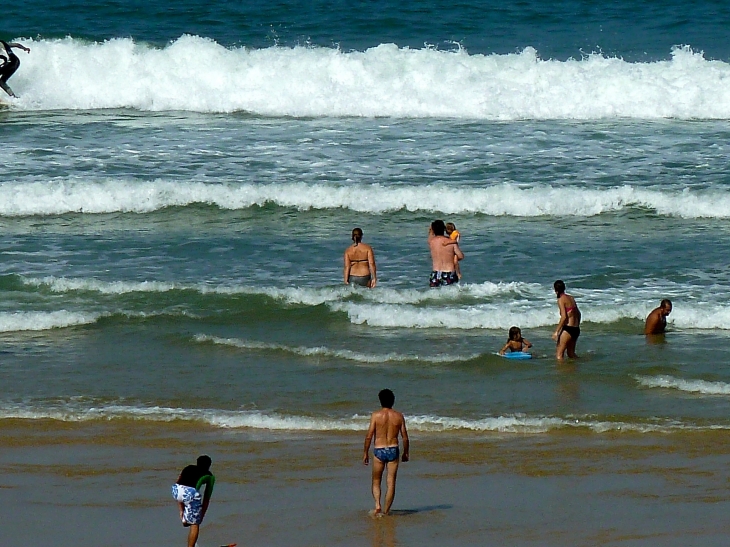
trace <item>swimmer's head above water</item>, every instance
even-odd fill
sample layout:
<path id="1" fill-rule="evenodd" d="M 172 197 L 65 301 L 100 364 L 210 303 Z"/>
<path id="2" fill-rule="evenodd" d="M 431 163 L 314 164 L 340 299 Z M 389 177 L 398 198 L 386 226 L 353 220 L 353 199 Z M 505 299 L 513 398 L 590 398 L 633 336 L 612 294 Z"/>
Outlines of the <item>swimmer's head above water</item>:
<path id="1" fill-rule="evenodd" d="M 355 244 L 359 244 L 362 240 L 363 236 L 363 232 L 361 228 L 357 227 L 352 230 L 351 238 Z"/>

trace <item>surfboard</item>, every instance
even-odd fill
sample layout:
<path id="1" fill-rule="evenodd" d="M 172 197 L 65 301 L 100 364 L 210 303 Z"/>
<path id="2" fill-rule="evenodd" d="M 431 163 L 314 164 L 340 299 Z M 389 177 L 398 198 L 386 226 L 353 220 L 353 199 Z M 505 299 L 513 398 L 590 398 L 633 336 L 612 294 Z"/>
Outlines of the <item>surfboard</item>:
<path id="1" fill-rule="evenodd" d="M 497 354 L 502 357 L 513 360 L 523 360 L 532 359 L 532 354 L 525 352 L 508 352 L 503 355 Z"/>

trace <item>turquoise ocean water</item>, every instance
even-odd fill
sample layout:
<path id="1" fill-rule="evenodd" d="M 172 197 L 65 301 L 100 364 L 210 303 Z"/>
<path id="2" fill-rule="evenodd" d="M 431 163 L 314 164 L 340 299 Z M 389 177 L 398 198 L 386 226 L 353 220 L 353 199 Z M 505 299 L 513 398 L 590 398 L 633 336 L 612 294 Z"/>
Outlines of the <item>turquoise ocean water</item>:
<path id="1" fill-rule="evenodd" d="M 32 48 L 9 83 L 20 97 L 0 112 L 3 176 L 0 182 L 0 422 L 126 422 L 165 427 L 171 423 L 214 431 L 332 435 L 364 429 L 378 389 L 392 387 L 416 437 L 540 435 L 578 431 L 606 443 L 614 435 L 725 434 L 730 427 L 730 273 L 730 180 L 728 168 L 730 51 L 726 38 L 730 9 L 716 2 L 655 4 L 578 2 L 462 3 L 426 2 L 408 7 L 395 2 L 315 3 L 165 3 L 112 2 L 96 7 L 71 2 L 10 4 L 0 32 Z M 464 280 L 459 287 L 429 290 L 428 224 L 437 217 L 454 222 L 462 234 Z M 550 335 L 558 317 L 551 283 L 563 278 L 584 313 L 578 366 L 557 367 Z M 380 282 L 371 292 L 342 284 L 342 254 L 356 225 L 375 250 Z M 665 343 L 648 345 L 641 333 L 645 316 L 664 297 L 675 302 Z M 495 356 L 514 324 L 533 342 L 539 359 L 515 364 Z"/>

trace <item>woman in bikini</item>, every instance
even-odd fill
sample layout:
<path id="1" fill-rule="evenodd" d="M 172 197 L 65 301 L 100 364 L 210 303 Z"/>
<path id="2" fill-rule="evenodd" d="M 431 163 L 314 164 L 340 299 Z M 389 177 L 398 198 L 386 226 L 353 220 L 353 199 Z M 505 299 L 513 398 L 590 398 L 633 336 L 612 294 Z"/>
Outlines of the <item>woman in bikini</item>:
<path id="1" fill-rule="evenodd" d="M 576 358 L 575 348 L 577 340 L 580 334 L 580 328 L 581 314 L 573 297 L 565 292 L 566 288 L 565 284 L 561 279 L 554 282 L 554 288 L 560 313 L 560 320 L 555 331 L 552 336 L 557 345 L 556 352 L 556 359 L 563 360 L 566 350 L 569 358 Z"/>
<path id="2" fill-rule="evenodd" d="M 372 246 L 362 243 L 363 231 L 359 228 L 352 229 L 352 238 L 353 244 L 347 248 L 344 254 L 344 283 L 347 284 L 351 283 L 357 285 L 370 288 L 374 288 L 377 282 L 376 271 L 376 266 Z"/>

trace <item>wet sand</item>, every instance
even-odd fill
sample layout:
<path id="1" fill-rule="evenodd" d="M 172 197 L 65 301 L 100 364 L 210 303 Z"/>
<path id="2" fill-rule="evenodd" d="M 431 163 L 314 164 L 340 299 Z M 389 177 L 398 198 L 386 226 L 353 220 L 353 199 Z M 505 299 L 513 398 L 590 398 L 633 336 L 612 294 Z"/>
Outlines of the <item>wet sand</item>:
<path id="1" fill-rule="evenodd" d="M 229 544 L 270 546 L 525 545 L 718 546 L 727 544 L 730 493 L 727 488 L 730 441 L 724 432 L 668 435 L 554 433 L 543 435 L 413 436 L 412 461 L 402 465 L 393 516 L 370 519 L 369 469 L 361 465 L 361 434 L 276 434 L 236 430 L 204 430 L 174 423 L 150 426 L 128 421 L 85 424 L 14 420 L 5 422 L 0 431 L 0 466 L 5 480 L 0 492 L 5 509 L 4 546 L 51 545 L 58 547 L 145 545 L 184 545 L 186 536 L 169 491 L 180 469 L 202 452 L 211 454 L 218 481 L 210 510 L 201 529 L 200 547 Z"/>

